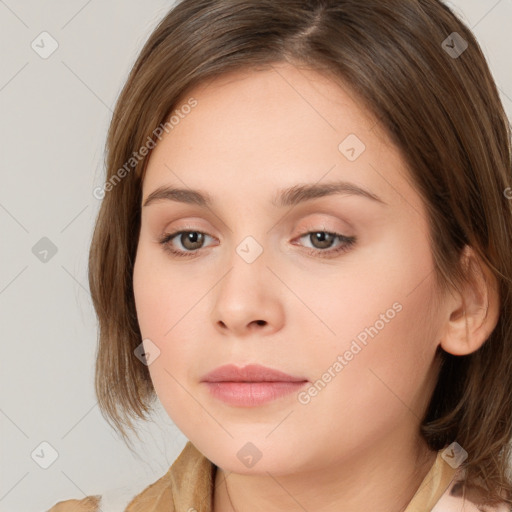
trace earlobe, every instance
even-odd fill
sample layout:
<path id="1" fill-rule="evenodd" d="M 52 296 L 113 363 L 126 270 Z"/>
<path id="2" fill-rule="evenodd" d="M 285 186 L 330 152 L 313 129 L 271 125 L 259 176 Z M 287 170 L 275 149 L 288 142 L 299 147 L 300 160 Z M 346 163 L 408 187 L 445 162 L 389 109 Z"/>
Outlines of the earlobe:
<path id="1" fill-rule="evenodd" d="M 463 288 L 459 291 L 452 291 L 452 295 L 446 299 L 446 319 L 440 344 L 441 348 L 452 355 L 467 355 L 479 349 L 486 341 L 496 326 L 499 316 L 499 296 L 496 276 L 492 274 L 488 267 L 481 262 L 479 257 L 471 247 L 466 246 L 461 256 L 462 266 L 470 282 L 462 284 Z"/>

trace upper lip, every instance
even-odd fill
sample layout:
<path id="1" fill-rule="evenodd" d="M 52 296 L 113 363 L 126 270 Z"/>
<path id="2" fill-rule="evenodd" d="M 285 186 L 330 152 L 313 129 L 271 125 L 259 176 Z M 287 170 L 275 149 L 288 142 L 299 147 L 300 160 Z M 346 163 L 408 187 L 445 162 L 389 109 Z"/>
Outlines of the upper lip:
<path id="1" fill-rule="evenodd" d="M 303 382 L 308 380 L 302 377 L 296 377 L 274 369 L 256 364 L 250 364 L 243 367 L 239 367 L 233 364 L 229 364 L 218 367 L 212 371 L 203 376 L 201 380 L 207 382 L 296 382 Z"/>

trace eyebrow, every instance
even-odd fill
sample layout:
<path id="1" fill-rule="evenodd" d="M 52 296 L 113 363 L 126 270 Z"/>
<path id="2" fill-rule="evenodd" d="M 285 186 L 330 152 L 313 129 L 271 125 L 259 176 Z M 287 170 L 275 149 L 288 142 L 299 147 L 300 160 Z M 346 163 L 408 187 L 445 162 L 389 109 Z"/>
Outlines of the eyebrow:
<path id="1" fill-rule="evenodd" d="M 271 204 L 276 207 L 294 206 L 305 201 L 337 194 L 352 195 L 363 197 L 385 205 L 388 205 L 379 196 L 353 183 L 341 181 L 319 184 L 310 184 L 296 185 L 289 188 L 278 191 L 275 197 L 271 200 Z M 161 186 L 148 195 L 143 204 L 144 207 L 161 200 L 167 200 L 196 205 L 209 208 L 213 205 L 212 197 L 207 193 L 196 190 L 189 189 L 177 188 L 170 186 Z"/>

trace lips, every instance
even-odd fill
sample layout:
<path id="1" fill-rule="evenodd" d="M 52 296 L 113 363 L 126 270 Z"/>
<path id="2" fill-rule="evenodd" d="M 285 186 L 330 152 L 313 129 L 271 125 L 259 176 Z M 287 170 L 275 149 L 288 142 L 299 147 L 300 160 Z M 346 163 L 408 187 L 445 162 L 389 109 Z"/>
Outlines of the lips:
<path id="1" fill-rule="evenodd" d="M 251 364 L 240 368 L 233 364 L 229 364 L 217 368 L 205 375 L 201 380 L 203 382 L 288 382 L 304 382 L 308 380 L 303 377 L 293 376 L 274 369 L 256 364 Z"/>
<path id="2" fill-rule="evenodd" d="M 226 365 L 217 368 L 203 377 L 201 381 L 207 389 L 211 396 L 233 407 L 257 407 L 299 391 L 308 381 L 302 377 L 293 376 L 274 369 L 255 364 L 251 364 L 241 368 L 234 365 Z"/>

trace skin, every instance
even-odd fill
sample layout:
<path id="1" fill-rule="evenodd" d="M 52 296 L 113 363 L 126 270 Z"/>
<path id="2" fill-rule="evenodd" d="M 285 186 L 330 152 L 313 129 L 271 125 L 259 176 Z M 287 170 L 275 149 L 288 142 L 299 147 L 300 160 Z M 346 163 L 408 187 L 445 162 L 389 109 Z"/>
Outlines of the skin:
<path id="1" fill-rule="evenodd" d="M 149 160 L 143 183 L 143 202 L 158 186 L 168 185 L 207 192 L 214 202 L 210 208 L 165 199 L 142 207 L 141 228 L 133 277 L 137 313 L 142 335 L 161 350 L 149 369 L 156 392 L 171 419 L 202 453 L 217 466 L 214 511 L 233 511 L 226 488 L 236 511 L 396 511 L 405 509 L 436 458 L 418 435 L 419 423 L 434 387 L 438 370 L 436 347 L 460 354 L 476 350 L 489 334 L 497 317 L 493 305 L 486 320 L 480 316 L 488 301 L 487 287 L 467 295 L 465 320 L 462 311 L 464 294 L 440 294 L 435 285 L 425 205 L 408 180 L 408 170 L 398 150 L 350 90 L 315 72 L 280 63 L 267 70 L 230 73 L 195 88 L 185 96 L 197 99 L 197 106 L 158 143 Z M 201 381 L 203 375 L 221 365 L 258 363 L 315 382 L 346 352 L 357 335 L 374 324 L 397 302 L 402 308 L 306 405 L 299 402 L 296 392 L 259 407 L 234 407 L 215 399 Z M 279 190 L 299 184 L 331 182 L 344 179 L 376 193 L 386 204 L 355 195 L 342 194 L 320 197 L 291 207 L 277 208 L 270 201 Z M 208 235 L 194 246 L 178 235 L 169 243 L 174 249 L 195 253 L 191 258 L 172 257 L 158 242 L 159 236 L 183 229 Z M 329 258 L 321 255 L 342 245 L 338 238 L 323 247 L 309 232 L 328 231 L 358 238 L 349 250 Z M 356 134 L 367 148 L 354 162 L 347 159 L 337 147 L 350 134 Z M 253 236 L 264 252 L 250 264 L 235 251 L 246 236 Z M 263 454 L 250 469 L 237 458 L 238 451 L 249 441 Z"/>

